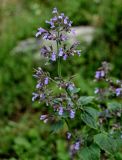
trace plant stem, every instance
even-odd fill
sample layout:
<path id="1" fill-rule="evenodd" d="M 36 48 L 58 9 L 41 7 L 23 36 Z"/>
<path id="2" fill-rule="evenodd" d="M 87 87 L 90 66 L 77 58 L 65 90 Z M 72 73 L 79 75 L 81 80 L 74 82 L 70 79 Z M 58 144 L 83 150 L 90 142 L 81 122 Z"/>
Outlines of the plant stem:
<path id="1" fill-rule="evenodd" d="M 58 75 L 61 79 L 61 59 L 62 58 L 58 57 Z M 57 54 L 58 56 L 59 48 L 59 41 L 57 39 Z M 58 39 L 59 37 L 59 30 L 58 32 Z"/>

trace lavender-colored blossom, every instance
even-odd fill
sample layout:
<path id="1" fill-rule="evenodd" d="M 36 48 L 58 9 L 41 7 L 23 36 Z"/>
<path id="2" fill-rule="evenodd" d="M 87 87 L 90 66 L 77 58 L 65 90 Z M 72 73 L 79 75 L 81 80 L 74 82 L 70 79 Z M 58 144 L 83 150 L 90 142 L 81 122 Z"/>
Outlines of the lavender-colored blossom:
<path id="1" fill-rule="evenodd" d="M 80 57 L 81 53 L 81 50 L 77 50 L 76 52 Z"/>
<path id="2" fill-rule="evenodd" d="M 74 88 L 74 84 L 69 84 L 68 87 L 68 88 L 71 92 Z"/>
<path id="3" fill-rule="evenodd" d="M 70 26 L 71 28 L 72 22 L 71 20 L 68 24 L 69 28 Z"/>
<path id="4" fill-rule="evenodd" d="M 47 85 L 49 81 L 49 78 L 47 76 L 44 81 L 44 84 Z"/>
<path id="5" fill-rule="evenodd" d="M 68 20 L 67 16 L 64 20 L 64 24 L 67 24 L 68 23 L 67 18 Z"/>
<path id="6" fill-rule="evenodd" d="M 77 152 L 80 148 L 80 141 L 77 141 L 74 145 L 74 148 Z"/>
<path id="7" fill-rule="evenodd" d="M 36 93 L 32 93 L 33 97 L 32 96 L 32 101 L 35 101 L 39 96 L 40 95 Z"/>
<path id="8" fill-rule="evenodd" d="M 116 88 L 115 93 L 116 91 L 116 96 L 119 96 L 121 94 L 122 90 L 122 88 Z"/>
<path id="9" fill-rule="evenodd" d="M 61 47 L 59 50 L 59 55 L 60 57 L 63 56 L 63 49 Z"/>
<path id="10" fill-rule="evenodd" d="M 38 28 L 38 32 L 36 33 L 36 37 L 38 37 L 38 36 L 43 34 L 41 33 L 46 33 L 47 31 L 46 30 L 42 28 Z"/>
<path id="11" fill-rule="evenodd" d="M 105 73 L 102 69 L 101 71 L 101 77 L 104 77 L 105 75 Z"/>
<path id="12" fill-rule="evenodd" d="M 100 75 L 100 71 L 96 71 L 95 78 L 98 79 L 99 79 L 101 74 Z"/>
<path id="13" fill-rule="evenodd" d="M 75 29 L 72 29 L 71 32 L 73 35 L 76 35 L 76 33 Z"/>
<path id="14" fill-rule="evenodd" d="M 47 115 L 41 115 L 40 118 L 40 120 L 43 120 L 47 118 Z"/>
<path id="15" fill-rule="evenodd" d="M 58 114 L 61 116 L 63 115 L 63 107 L 61 106 L 60 105 Z"/>
<path id="16" fill-rule="evenodd" d="M 67 58 L 67 54 L 64 54 L 63 59 L 64 60 L 68 59 Z"/>
<path id="17" fill-rule="evenodd" d="M 41 94 L 40 95 L 40 99 L 43 100 L 45 99 L 45 94 L 43 93 Z"/>
<path id="18" fill-rule="evenodd" d="M 42 83 L 38 83 L 36 86 L 37 89 L 42 88 L 43 84 Z"/>
<path id="19" fill-rule="evenodd" d="M 75 116 L 75 111 L 71 110 L 70 111 L 70 117 L 72 120 Z"/>
<path id="20" fill-rule="evenodd" d="M 52 13 L 57 14 L 58 13 L 57 8 L 54 8 L 52 12 Z"/>
<path id="21" fill-rule="evenodd" d="M 69 132 L 67 132 L 67 139 L 69 140 L 71 137 L 71 133 Z"/>
<path id="22" fill-rule="evenodd" d="M 54 61 L 56 61 L 56 53 L 54 51 L 51 56 L 51 60 Z"/>
<path id="23" fill-rule="evenodd" d="M 68 38 L 66 35 L 61 34 L 60 39 L 61 41 L 65 41 L 69 39 Z"/>

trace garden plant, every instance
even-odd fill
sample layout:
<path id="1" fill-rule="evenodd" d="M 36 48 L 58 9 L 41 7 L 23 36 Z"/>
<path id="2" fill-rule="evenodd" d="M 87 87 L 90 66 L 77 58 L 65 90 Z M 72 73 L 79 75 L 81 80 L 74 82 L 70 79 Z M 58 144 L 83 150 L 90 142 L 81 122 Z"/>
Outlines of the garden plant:
<path id="1" fill-rule="evenodd" d="M 69 153 L 71 159 L 95 160 L 104 159 L 119 159 L 119 155 L 122 151 L 122 106 L 121 102 L 122 94 L 122 81 L 117 79 L 110 76 L 111 69 L 111 65 L 105 61 L 101 63 L 101 66 L 97 70 L 95 74 L 93 82 L 96 83 L 96 87 L 92 96 L 82 95 L 81 92 L 82 88 L 77 87 L 74 82 L 74 80 L 77 75 L 74 75 L 66 77 L 62 74 L 62 68 L 66 67 L 63 64 L 69 59 L 74 59 L 78 56 L 82 56 L 82 50 L 79 49 L 79 42 L 75 41 L 72 45 L 66 41 L 68 41 L 68 34 L 71 32 L 75 37 L 75 31 L 71 27 L 73 22 L 63 13 L 60 14 L 55 7 L 52 12 L 53 16 L 49 21 L 46 21 L 50 28 L 49 30 L 41 28 L 38 28 L 38 32 L 36 34 L 36 38 L 40 38 L 44 41 L 49 41 L 53 44 L 47 43 L 41 47 L 41 56 L 45 56 L 45 65 L 54 65 L 57 71 L 57 75 L 48 72 L 48 70 L 43 69 L 40 67 L 34 70 L 34 78 L 36 78 L 37 82 L 35 89 L 35 92 L 32 93 L 32 101 L 37 101 L 43 105 L 42 113 L 40 116 L 40 120 L 46 123 L 50 124 L 51 129 L 51 133 L 61 134 L 63 129 L 63 135 L 67 142 L 66 148 Z"/>

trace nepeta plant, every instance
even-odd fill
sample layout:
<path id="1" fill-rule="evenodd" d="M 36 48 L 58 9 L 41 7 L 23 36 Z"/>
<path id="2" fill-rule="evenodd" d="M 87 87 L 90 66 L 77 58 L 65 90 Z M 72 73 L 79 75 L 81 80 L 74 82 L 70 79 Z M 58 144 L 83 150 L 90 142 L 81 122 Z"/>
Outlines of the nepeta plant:
<path id="1" fill-rule="evenodd" d="M 67 33 L 74 32 L 71 28 L 72 23 L 67 16 L 64 15 L 64 13 L 59 14 L 59 13 L 55 7 L 52 12 L 54 17 L 45 22 L 50 25 L 50 30 L 39 28 L 37 34 L 36 32 L 36 37 L 38 37 L 56 44 L 55 48 L 53 44 L 49 46 L 42 46 L 41 50 L 41 54 L 45 57 L 48 62 L 57 64 L 57 76 L 53 77 L 46 71 L 41 68 L 35 69 L 35 73 L 34 76 L 37 80 L 36 90 L 33 94 L 32 101 L 37 101 L 45 104 L 46 112 L 40 116 L 40 120 L 41 120 L 45 123 L 50 123 L 55 131 L 61 129 L 66 123 L 67 127 L 66 137 L 70 155 L 71 159 L 78 157 L 85 160 L 89 159 L 93 160 L 97 160 L 101 157 L 109 156 L 114 151 L 119 150 L 122 143 L 121 134 L 122 136 L 122 116 L 121 118 L 122 111 L 122 107 L 121 103 L 114 101 L 115 96 L 116 97 L 122 96 L 122 84 L 119 80 L 115 82 L 109 77 L 109 72 L 110 68 L 107 62 L 103 62 L 101 67 L 97 70 L 95 76 L 95 80 L 99 86 L 95 90 L 95 94 L 98 96 L 80 96 L 80 89 L 76 87 L 72 80 L 73 80 L 74 76 L 65 79 L 62 74 L 62 61 L 66 61 L 69 57 L 80 56 L 81 50 L 77 49 L 79 42 L 75 42 L 70 47 L 66 42 L 68 39 Z"/>

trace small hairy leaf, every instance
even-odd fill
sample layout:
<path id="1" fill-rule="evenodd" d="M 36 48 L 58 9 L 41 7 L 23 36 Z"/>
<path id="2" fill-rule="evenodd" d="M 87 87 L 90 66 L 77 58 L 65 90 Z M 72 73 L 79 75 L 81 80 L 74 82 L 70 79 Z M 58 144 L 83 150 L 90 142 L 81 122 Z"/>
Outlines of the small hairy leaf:
<path id="1" fill-rule="evenodd" d="M 94 136 L 94 142 L 99 145 L 99 146 L 101 149 L 110 153 L 113 153 L 119 150 L 120 148 L 121 145 L 122 147 L 122 139 L 120 138 L 115 138 L 111 137 L 105 133 L 101 133 Z"/>
<path id="2" fill-rule="evenodd" d="M 78 100 L 78 104 L 81 105 L 86 105 L 92 102 L 94 98 L 93 96 L 81 96 Z"/>
<path id="3" fill-rule="evenodd" d="M 100 149 L 97 145 L 93 144 L 91 146 L 83 148 L 79 154 L 80 159 L 85 160 L 100 160 Z"/>
<path id="4" fill-rule="evenodd" d="M 98 111 L 95 109 L 90 107 L 86 107 L 84 111 L 81 115 L 81 118 L 88 126 L 92 128 L 97 129 L 97 123 Z"/>

